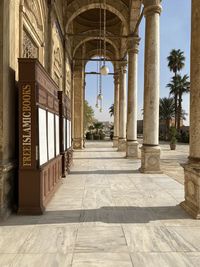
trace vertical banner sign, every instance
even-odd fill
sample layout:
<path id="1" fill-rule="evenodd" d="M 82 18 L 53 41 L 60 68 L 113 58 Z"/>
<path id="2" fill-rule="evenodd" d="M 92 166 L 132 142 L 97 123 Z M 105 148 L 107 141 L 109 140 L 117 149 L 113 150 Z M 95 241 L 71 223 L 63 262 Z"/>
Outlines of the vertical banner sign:
<path id="1" fill-rule="evenodd" d="M 22 89 L 21 95 L 22 103 L 21 111 L 22 109 L 22 119 L 21 117 L 22 123 L 21 127 L 22 131 L 22 158 L 21 156 L 22 162 L 22 167 L 31 167 L 32 163 L 32 159 L 31 142 L 31 128 L 32 124 L 31 117 L 31 86 L 29 85 L 23 85 L 21 89 Z"/>

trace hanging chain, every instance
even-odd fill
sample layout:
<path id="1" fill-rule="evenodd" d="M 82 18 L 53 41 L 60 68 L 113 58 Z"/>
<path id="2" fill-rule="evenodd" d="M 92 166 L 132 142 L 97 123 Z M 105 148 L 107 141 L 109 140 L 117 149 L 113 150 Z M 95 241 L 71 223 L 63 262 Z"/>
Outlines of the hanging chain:
<path id="1" fill-rule="evenodd" d="M 105 67 L 106 53 L 106 0 L 104 0 L 104 65 Z"/>
<path id="2" fill-rule="evenodd" d="M 102 5 L 101 0 L 100 1 L 100 36 L 99 34 L 100 38 L 99 36 L 100 48 L 100 52 L 99 50 L 100 54 L 99 52 L 100 56 L 100 58 L 101 60 L 102 54 Z M 100 67 L 101 69 L 102 64 L 100 59 Z"/>

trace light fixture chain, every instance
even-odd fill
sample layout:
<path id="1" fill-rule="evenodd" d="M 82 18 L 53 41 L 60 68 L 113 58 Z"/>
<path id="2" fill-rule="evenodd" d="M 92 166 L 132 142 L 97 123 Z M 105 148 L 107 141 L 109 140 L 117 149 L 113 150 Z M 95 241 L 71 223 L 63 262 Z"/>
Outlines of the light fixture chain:
<path id="1" fill-rule="evenodd" d="M 105 67 L 106 53 L 106 0 L 104 0 L 104 65 Z"/>

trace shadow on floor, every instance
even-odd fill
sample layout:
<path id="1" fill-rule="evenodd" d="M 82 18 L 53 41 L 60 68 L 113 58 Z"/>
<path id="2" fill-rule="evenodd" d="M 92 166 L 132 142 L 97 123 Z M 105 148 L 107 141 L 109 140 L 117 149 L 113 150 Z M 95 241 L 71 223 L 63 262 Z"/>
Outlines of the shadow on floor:
<path id="1" fill-rule="evenodd" d="M 97 153 L 106 153 L 104 152 L 115 153 L 119 151 L 116 150 L 75 150 L 73 151 L 80 153 L 78 152 L 85 153 L 94 153 L 92 152 Z M 126 153 L 124 152 L 123 152 L 121 153 Z"/>
<path id="2" fill-rule="evenodd" d="M 122 159 L 127 160 L 127 158 L 123 157 L 113 157 L 115 156 L 111 157 L 104 157 L 98 156 L 100 157 L 96 156 L 98 157 L 82 157 L 84 158 L 76 157 L 75 155 L 74 159 L 77 160 L 86 160 L 84 159 L 88 160 L 86 159 L 93 160 L 113 160 L 117 159 L 124 160 Z"/>
<path id="3" fill-rule="evenodd" d="M 173 220 L 180 220 L 191 219 L 180 206 L 173 206 L 151 207 L 127 207 L 123 206 L 121 207 L 102 207 L 98 209 L 78 210 L 73 210 L 47 211 L 44 215 L 36 216 L 20 216 L 14 215 L 9 218 L 6 222 L 0 224 L 1 226 L 16 225 L 23 225 L 46 224 L 65 224 L 72 223 L 95 222 L 101 222 L 109 224 L 123 224 L 148 223 L 151 221 L 155 221 L 164 220 L 168 221 Z"/>
<path id="4" fill-rule="evenodd" d="M 92 170 L 94 171 L 72 171 L 71 170 L 70 175 L 90 175 L 101 174 L 105 175 L 118 174 L 129 174 L 140 173 L 139 170 L 94 170 L 96 171 Z"/>

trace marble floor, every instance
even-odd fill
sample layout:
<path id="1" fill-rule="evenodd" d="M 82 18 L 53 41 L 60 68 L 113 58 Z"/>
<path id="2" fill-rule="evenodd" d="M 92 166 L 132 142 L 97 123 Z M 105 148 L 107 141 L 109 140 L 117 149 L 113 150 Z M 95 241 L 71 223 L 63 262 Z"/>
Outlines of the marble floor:
<path id="1" fill-rule="evenodd" d="M 140 160 L 124 159 L 124 153 L 120 153 L 113 149 L 110 142 L 101 142 L 99 143 L 88 143 L 86 150 L 76 152 L 74 163 L 71 173 L 63 182 L 61 186 L 48 206 L 46 213 L 42 216 L 12 216 L 5 222 L 0 224 L 0 267 L 5 266 L 63 267 L 180 267 L 200 266 L 200 221 L 191 219 L 178 205 L 183 199 L 183 185 L 165 174 L 160 175 L 145 175 L 138 172 Z M 170 160 L 173 152 L 167 151 Z"/>

